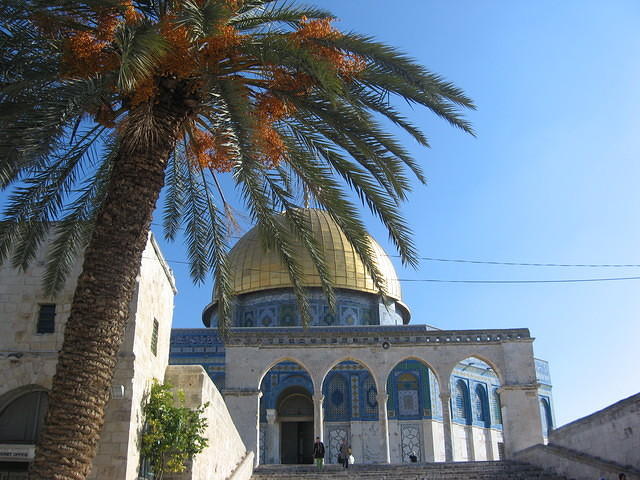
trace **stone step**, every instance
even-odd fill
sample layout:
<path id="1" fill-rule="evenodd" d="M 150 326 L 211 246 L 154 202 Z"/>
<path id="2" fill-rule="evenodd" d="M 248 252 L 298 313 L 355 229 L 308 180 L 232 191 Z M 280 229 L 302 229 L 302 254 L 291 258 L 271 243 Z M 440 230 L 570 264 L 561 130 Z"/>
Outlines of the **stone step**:
<path id="1" fill-rule="evenodd" d="M 331 477 L 346 480 L 564 480 L 564 477 L 549 474 L 538 468 L 527 464 L 514 462 L 444 462 L 442 463 L 382 465 L 352 465 L 348 470 L 336 465 L 328 465 L 320 472 L 310 465 L 266 465 L 257 467 L 251 480 L 326 480 Z"/>

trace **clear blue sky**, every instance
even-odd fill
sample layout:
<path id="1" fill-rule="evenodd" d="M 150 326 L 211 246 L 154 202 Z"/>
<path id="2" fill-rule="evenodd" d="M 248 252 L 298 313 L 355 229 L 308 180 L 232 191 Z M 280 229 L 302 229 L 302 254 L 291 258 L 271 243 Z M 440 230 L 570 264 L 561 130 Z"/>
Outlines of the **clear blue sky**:
<path id="1" fill-rule="evenodd" d="M 430 185 L 416 187 L 404 209 L 422 256 L 507 261 L 567 263 L 640 263 L 640 119 L 640 34 L 640 2 L 553 1 L 515 2 L 511 1 L 327 0 L 315 3 L 331 10 L 340 18 L 339 28 L 371 34 L 409 53 L 421 63 L 465 89 L 479 107 L 470 117 L 479 136 L 475 139 L 449 127 L 425 111 L 415 110 L 412 117 L 428 132 L 433 148 L 426 150 L 405 139 L 426 171 Z M 535 338 L 535 355 L 549 361 L 554 385 L 555 413 L 561 425 L 639 391 L 640 281 L 600 283 L 491 285 L 403 283 L 404 299 L 413 311 L 413 323 L 428 323 L 447 329 L 528 327 Z M 548 268 L 449 264 L 424 261 L 417 271 L 398 268 L 400 278 L 485 279 L 549 279 L 639 276 L 639 268 Z M 185 265 L 173 263 L 180 292 L 176 298 L 175 323 L 176 327 L 199 327 L 201 310 L 211 297 L 211 284 L 193 288 Z M 370 232 L 393 254 L 383 228 L 367 215 Z M 182 247 L 161 242 L 167 259 L 185 259 Z"/>

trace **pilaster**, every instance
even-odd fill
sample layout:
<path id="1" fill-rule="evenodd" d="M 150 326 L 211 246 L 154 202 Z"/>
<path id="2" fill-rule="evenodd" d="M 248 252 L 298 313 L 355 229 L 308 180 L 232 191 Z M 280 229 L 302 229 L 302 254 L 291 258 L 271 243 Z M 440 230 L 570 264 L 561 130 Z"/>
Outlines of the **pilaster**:
<path id="1" fill-rule="evenodd" d="M 381 437 L 381 441 L 383 461 L 391 464 L 389 440 L 389 434 L 388 417 L 387 406 L 388 394 L 384 393 L 378 393 L 377 397 L 380 427 Z"/>
<path id="2" fill-rule="evenodd" d="M 512 458 L 513 453 L 534 445 L 543 443 L 543 438 L 538 395 L 538 385 L 533 383 L 528 385 L 505 385 L 498 390 L 502 409 L 503 430 L 506 459 Z"/>
<path id="3" fill-rule="evenodd" d="M 445 456 L 445 461 L 449 462 L 453 461 L 453 453 L 452 430 L 451 420 L 450 397 L 450 393 L 441 393 L 440 396 L 442 405 L 443 427 L 444 438 Z"/>

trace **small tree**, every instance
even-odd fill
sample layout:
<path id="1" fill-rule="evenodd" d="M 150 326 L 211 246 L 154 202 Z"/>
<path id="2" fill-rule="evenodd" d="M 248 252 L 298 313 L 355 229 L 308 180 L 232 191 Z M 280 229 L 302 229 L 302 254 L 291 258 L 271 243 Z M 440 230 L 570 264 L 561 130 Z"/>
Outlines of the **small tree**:
<path id="1" fill-rule="evenodd" d="M 141 454 L 149 463 L 154 473 L 155 480 L 161 480 L 165 472 L 183 472 L 186 468 L 186 462 L 205 449 L 209 441 L 203 435 L 207 425 L 207 421 L 204 417 L 204 410 L 208 407 L 208 402 L 196 409 L 191 409 L 184 406 L 184 392 L 180 390 L 175 394 L 171 391 L 172 385 L 153 382 L 148 399 L 143 409 L 144 421 L 144 428 L 141 439 Z"/>

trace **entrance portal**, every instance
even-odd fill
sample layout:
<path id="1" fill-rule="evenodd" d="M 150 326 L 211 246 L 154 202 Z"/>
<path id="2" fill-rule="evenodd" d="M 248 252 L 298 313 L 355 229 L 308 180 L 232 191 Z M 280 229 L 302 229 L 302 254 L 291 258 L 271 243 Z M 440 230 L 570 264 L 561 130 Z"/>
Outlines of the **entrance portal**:
<path id="1" fill-rule="evenodd" d="M 313 422 L 281 422 L 281 442 L 282 464 L 306 464 L 313 463 L 313 446 L 314 440 L 313 433 Z"/>
<path id="2" fill-rule="evenodd" d="M 291 387 L 281 394 L 277 411 L 280 424 L 280 440 L 281 464 L 306 464 L 313 463 L 314 426 L 313 421 L 313 403 L 309 392 L 301 387 Z"/>

